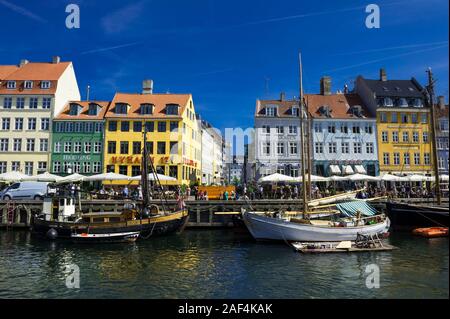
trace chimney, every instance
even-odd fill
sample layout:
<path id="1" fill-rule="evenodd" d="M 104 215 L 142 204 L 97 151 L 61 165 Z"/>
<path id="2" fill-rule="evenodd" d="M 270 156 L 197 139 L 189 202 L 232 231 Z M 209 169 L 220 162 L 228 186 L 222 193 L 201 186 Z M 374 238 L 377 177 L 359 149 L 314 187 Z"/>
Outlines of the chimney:
<path id="1" fill-rule="evenodd" d="M 145 79 L 147 80 L 143 80 L 142 85 L 142 94 L 153 94 L 153 80 L 149 79 Z"/>
<path id="2" fill-rule="evenodd" d="M 380 81 L 387 81 L 387 76 L 386 72 L 384 68 L 381 68 L 380 71 Z"/>
<path id="3" fill-rule="evenodd" d="M 52 62 L 53 64 L 57 64 L 60 63 L 60 57 L 58 56 L 53 56 L 52 58 Z"/>
<path id="4" fill-rule="evenodd" d="M 443 96 L 438 96 L 438 105 L 440 110 L 444 110 L 445 108 L 445 97 Z"/>
<path id="5" fill-rule="evenodd" d="M 26 59 L 22 59 L 20 62 L 19 67 L 25 66 L 24 65 L 29 63 L 30 62 Z"/>
<path id="6" fill-rule="evenodd" d="M 285 101 L 285 92 L 281 92 L 280 95 L 280 101 Z"/>
<path id="7" fill-rule="evenodd" d="M 327 76 L 325 76 L 321 78 L 320 83 L 320 94 L 323 95 L 331 95 L 331 77 Z"/>

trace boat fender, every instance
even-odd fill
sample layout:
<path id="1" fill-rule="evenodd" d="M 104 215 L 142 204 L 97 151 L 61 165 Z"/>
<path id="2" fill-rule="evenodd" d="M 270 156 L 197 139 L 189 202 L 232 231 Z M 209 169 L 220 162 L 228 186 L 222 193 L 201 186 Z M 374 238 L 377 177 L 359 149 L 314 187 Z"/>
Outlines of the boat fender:
<path id="1" fill-rule="evenodd" d="M 57 238 L 58 236 L 58 232 L 53 228 L 52 228 L 47 231 L 46 236 L 47 238 L 53 240 Z"/>

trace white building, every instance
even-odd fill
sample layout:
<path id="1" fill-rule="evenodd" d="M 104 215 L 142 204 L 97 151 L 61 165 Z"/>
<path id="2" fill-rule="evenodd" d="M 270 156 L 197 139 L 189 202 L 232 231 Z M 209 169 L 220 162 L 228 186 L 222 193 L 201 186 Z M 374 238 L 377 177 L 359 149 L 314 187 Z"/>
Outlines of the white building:
<path id="1" fill-rule="evenodd" d="M 213 184 L 221 184 L 223 177 L 223 140 L 219 130 L 215 129 L 206 121 L 201 119 L 199 122 L 201 128 L 202 150 L 202 178 L 201 180 L 202 184 L 210 185 Z"/>
<path id="2" fill-rule="evenodd" d="M 373 175 L 378 175 L 379 166 L 378 161 L 376 118 L 371 116 L 359 95 L 346 93 L 331 94 L 331 80 L 328 76 L 321 79 L 321 94 L 307 94 L 305 98 L 309 113 L 312 120 L 312 137 L 311 146 L 313 157 L 313 173 L 321 176 L 340 175 L 359 173 Z"/>
<path id="3" fill-rule="evenodd" d="M 281 94 L 279 100 L 257 100 L 255 116 L 255 139 L 254 143 L 255 173 L 255 179 L 275 173 L 279 173 L 294 176 L 299 176 L 301 158 L 300 157 L 301 152 L 300 145 L 300 133 L 299 102 L 296 100 L 286 100 L 284 94 Z"/>
<path id="4" fill-rule="evenodd" d="M 52 62 L 30 62 L 26 60 L 22 60 L 19 65 L 0 65 L 0 173 L 8 171 L 20 171 L 26 174 L 30 175 L 47 171 L 50 159 L 51 132 L 52 118 L 58 114 L 69 100 L 80 100 L 80 95 L 72 62 L 61 62 L 59 57 L 53 57 Z"/>

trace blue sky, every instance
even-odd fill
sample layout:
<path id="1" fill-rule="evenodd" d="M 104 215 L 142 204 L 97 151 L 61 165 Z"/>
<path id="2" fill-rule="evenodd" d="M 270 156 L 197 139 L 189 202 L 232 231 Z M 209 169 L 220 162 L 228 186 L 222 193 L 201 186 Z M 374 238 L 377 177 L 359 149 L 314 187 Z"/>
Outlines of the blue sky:
<path id="1" fill-rule="evenodd" d="M 278 98 L 281 91 L 285 91 L 288 98 L 298 95 L 298 51 L 302 51 L 304 74 L 304 85 L 306 93 L 318 93 L 320 76 L 328 75 L 332 77 L 333 90 L 342 89 L 346 83 L 352 88 L 352 81 L 359 73 L 368 78 L 377 78 L 379 67 L 385 67 L 390 80 L 415 77 L 423 84 L 426 80 L 426 67 L 432 67 L 437 81 L 437 93 L 448 97 L 448 0 L 329 1 L 271 0 L 248 1 L 178 0 L 95 1 L 91 0 L 48 1 L 0 0 L 1 39 L 0 64 L 16 64 L 24 58 L 34 61 L 49 61 L 53 55 L 60 55 L 62 59 L 73 61 L 82 96 L 86 97 L 86 85 L 91 85 L 91 99 L 110 100 L 115 92 L 140 92 L 142 79 L 149 78 L 154 80 L 155 92 L 192 93 L 197 111 L 218 128 L 252 126 L 256 98 Z M 365 6 L 371 3 L 379 4 L 381 12 L 381 26 L 378 30 L 365 28 Z M 71 3 L 79 4 L 81 12 L 81 29 L 67 29 L 65 6 Z"/>

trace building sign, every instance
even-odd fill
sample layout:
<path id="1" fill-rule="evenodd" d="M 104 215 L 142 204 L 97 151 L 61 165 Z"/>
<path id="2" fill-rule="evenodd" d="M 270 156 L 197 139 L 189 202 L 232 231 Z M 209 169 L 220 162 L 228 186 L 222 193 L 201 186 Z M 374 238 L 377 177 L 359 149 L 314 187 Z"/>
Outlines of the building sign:
<path id="1" fill-rule="evenodd" d="M 197 163 L 196 161 L 184 158 L 183 161 L 184 164 L 187 165 L 197 167 Z"/>
<path id="2" fill-rule="evenodd" d="M 141 157 L 133 156 L 112 156 L 111 159 L 111 163 L 114 164 L 140 164 L 141 162 Z"/>
<path id="3" fill-rule="evenodd" d="M 63 155 L 63 160 L 66 161 L 91 161 L 91 156 L 89 155 Z"/>

